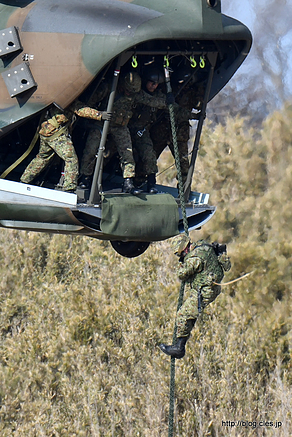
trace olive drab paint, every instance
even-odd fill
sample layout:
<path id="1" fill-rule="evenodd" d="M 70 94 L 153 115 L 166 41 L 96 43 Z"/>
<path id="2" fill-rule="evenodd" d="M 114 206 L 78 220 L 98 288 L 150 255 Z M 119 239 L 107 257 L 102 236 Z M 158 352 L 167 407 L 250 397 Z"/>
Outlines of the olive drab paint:
<path id="1" fill-rule="evenodd" d="M 218 0 L 215 7 L 210 7 L 208 0 L 180 0 L 179 7 L 176 0 L 159 1 L 147 0 L 126 1 L 118 0 L 84 0 L 81 5 L 80 0 L 34 0 L 30 1 L 0 1 L 0 30 L 14 26 L 18 29 L 22 50 L 7 59 L 0 58 L 0 135 L 12 128 L 15 123 L 37 112 L 54 102 L 65 108 L 84 90 L 103 67 L 116 56 L 134 45 L 150 39 L 181 38 L 204 39 L 207 31 L 209 38 L 228 39 L 230 31 L 234 31 L 228 22 L 229 18 L 221 14 L 221 4 Z M 20 94 L 16 97 L 11 97 L 4 81 L 2 73 L 21 64 L 26 61 L 36 84 L 27 95 Z M 245 53 L 248 52 L 251 42 L 251 37 L 247 28 L 238 22 L 235 38 L 247 41 Z M 235 66 L 234 73 L 243 60 L 243 55 Z"/>
<path id="2" fill-rule="evenodd" d="M 25 230 L 88 236 L 111 241 L 113 248 L 121 255 L 131 257 L 141 255 L 152 241 L 159 241 L 178 235 L 184 228 L 177 188 L 162 185 L 160 190 L 139 194 L 136 199 L 122 191 L 118 169 L 119 163 L 105 161 L 113 156 L 106 153 L 115 127 L 115 104 L 121 92 L 121 78 L 124 72 L 136 70 L 142 76 L 144 67 L 154 61 L 170 76 L 167 65 L 177 73 L 186 63 L 193 70 L 185 88 L 177 84 L 183 91 L 177 103 L 186 109 L 199 111 L 196 134 L 190 160 L 183 171 L 185 179 L 184 193 L 187 200 L 186 212 L 189 231 L 201 228 L 214 214 L 217 208 L 208 204 L 209 194 L 191 192 L 191 185 L 207 104 L 230 80 L 250 51 L 252 39 L 249 29 L 240 22 L 221 14 L 221 0 L 0 0 L 0 153 L 0 227 Z M 113 118 L 100 121 L 100 141 L 93 158 L 94 168 L 90 192 L 79 185 L 74 193 L 63 193 L 65 173 L 58 162 L 47 168 L 29 183 L 20 183 L 21 176 L 36 154 L 36 149 L 39 145 L 39 130 L 43 120 L 50 118 L 50 111 L 56 106 L 62 113 L 77 99 L 86 104 L 95 89 L 99 89 L 103 81 L 108 84 L 108 94 L 101 109 L 113 114 Z M 79 162 L 90 129 L 89 124 L 77 121 L 73 127 L 73 120 L 68 129 Z M 187 146 L 189 122 L 181 123 L 177 120 L 178 142 Z M 75 186 L 80 168 L 72 171 Z M 147 172 L 154 176 L 156 169 L 153 165 Z M 113 194 L 113 199 L 106 202 L 104 195 Z M 194 106 L 185 106 L 189 98 Z M 175 81 L 175 74 L 168 84 Z M 182 98 L 188 99 L 182 104 Z M 117 224 L 112 217 L 117 217 Z M 133 199 L 135 203 L 131 211 Z"/>

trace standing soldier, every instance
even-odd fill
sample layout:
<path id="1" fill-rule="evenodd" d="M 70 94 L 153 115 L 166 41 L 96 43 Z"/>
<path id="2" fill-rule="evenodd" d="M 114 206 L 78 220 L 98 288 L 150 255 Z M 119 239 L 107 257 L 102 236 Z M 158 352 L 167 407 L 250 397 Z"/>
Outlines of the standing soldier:
<path id="1" fill-rule="evenodd" d="M 134 186 L 135 168 L 135 162 L 133 154 L 132 141 L 129 129 L 128 124 L 133 115 L 133 109 L 137 104 L 141 104 L 157 108 L 166 108 L 166 101 L 165 96 L 154 97 L 141 90 L 141 78 L 137 72 L 127 72 L 121 79 L 121 93 L 118 94 L 113 106 L 113 112 L 111 124 L 109 128 L 109 132 L 115 143 L 120 159 L 123 176 L 123 192 L 134 194 L 138 194 L 142 192 Z M 91 142 L 92 147 L 86 147 L 83 154 L 81 169 L 82 176 L 81 181 L 81 188 L 87 187 L 92 175 L 94 165 L 87 165 L 90 163 L 94 163 L 95 157 L 99 146 L 99 142 Z"/>
<path id="2" fill-rule="evenodd" d="M 86 141 L 81 160 L 79 181 L 79 185 L 81 189 L 89 188 L 91 184 L 93 171 L 95 166 L 97 150 L 100 143 L 103 125 L 102 121 L 85 120 L 85 122 L 87 133 Z M 95 89 L 91 97 L 88 102 L 88 106 L 92 107 L 100 111 L 106 109 L 106 103 L 109 92 L 109 87 L 107 81 L 102 81 L 99 85 L 97 89 Z"/>
<path id="3" fill-rule="evenodd" d="M 133 109 L 136 105 L 141 104 L 155 108 L 166 108 L 166 101 L 165 96 L 160 96 L 156 97 L 149 95 L 143 90 L 141 90 L 141 77 L 135 72 L 128 72 L 122 79 L 122 85 L 123 93 L 115 102 L 113 108 L 113 115 L 111 125 L 109 131 L 115 142 L 120 158 L 124 181 L 123 184 L 123 192 L 134 194 L 138 194 L 142 191 L 136 188 L 135 188 L 133 180 L 135 177 L 135 161 L 133 155 L 132 141 L 129 129 L 128 124 L 133 115 Z"/>
<path id="4" fill-rule="evenodd" d="M 143 104 L 137 104 L 135 110 L 134 114 L 129 123 L 130 130 L 134 149 L 138 155 L 137 169 L 138 177 L 143 180 L 147 175 L 147 191 L 151 193 L 157 193 L 155 186 L 156 181 L 157 165 L 157 158 L 154 145 L 162 133 L 156 132 L 157 136 L 150 135 L 151 126 L 155 124 L 157 117 L 158 108 Z M 189 119 L 197 119 L 198 115 L 187 109 L 180 107 L 176 102 L 174 106 L 176 117 L 176 121 L 179 127 L 178 134 L 178 143 L 180 154 L 180 159 L 183 177 L 188 171 L 189 165 L 188 158 L 187 143 L 189 136 Z M 146 69 L 143 75 L 143 81 L 142 88 L 147 94 L 156 98 L 164 98 L 162 91 L 158 89 L 159 84 L 164 83 L 164 76 L 162 72 L 159 68 L 151 66 L 150 68 Z M 167 118 L 167 137 L 170 133 L 170 124 L 167 112 L 162 116 Z M 180 141 L 182 136 L 187 139 L 185 143 L 186 147 L 182 148 L 182 141 Z M 161 125 L 162 118 L 156 125 L 159 130 L 164 128 Z M 165 141 L 163 146 L 166 147 Z"/>
<path id="5" fill-rule="evenodd" d="M 192 113 L 193 108 L 199 111 L 202 104 L 204 88 L 196 83 L 197 77 L 192 71 L 190 67 L 185 66 L 179 68 L 174 72 L 172 77 L 173 91 L 176 97 L 176 102 L 182 110 L 177 112 L 176 123 L 177 142 L 181 167 L 182 179 L 183 185 L 186 181 L 189 169 L 188 146 L 188 142 L 190 138 L 190 119 L 199 119 L 200 113 Z M 150 131 L 150 135 L 153 140 L 155 153 L 156 152 L 157 160 L 167 145 L 174 157 L 174 147 L 172 139 L 171 128 L 169 116 L 166 112 L 161 112 L 158 116 L 159 123 L 154 123 Z"/>
<path id="6" fill-rule="evenodd" d="M 73 122 L 76 115 L 82 117 L 97 120 L 109 120 L 112 115 L 105 111 L 99 111 L 90 107 L 86 106 L 79 101 L 74 101 L 64 112 L 55 106 L 50 110 L 46 120 L 42 124 L 39 132 L 40 136 L 40 147 L 39 152 L 36 157 L 30 163 L 25 170 L 20 179 L 24 183 L 29 183 L 44 170 L 51 161 L 56 153 L 61 159 L 65 161 L 63 191 L 73 192 L 77 189 L 78 169 L 78 160 L 69 132 L 69 127 L 72 127 Z"/>
<path id="7" fill-rule="evenodd" d="M 157 193 L 157 189 L 155 188 L 156 180 L 156 174 L 158 170 L 157 164 L 157 160 L 149 130 L 151 126 L 156 120 L 158 108 L 144 105 L 145 104 L 137 104 L 132 118 L 129 123 L 129 127 L 133 144 L 134 151 L 137 153 L 136 174 L 136 180 L 142 182 L 143 182 L 147 176 L 147 191 L 153 194 Z M 147 69 L 143 76 L 142 89 L 147 94 L 156 98 L 165 99 L 165 95 L 162 94 L 161 90 L 157 89 L 159 85 L 164 82 L 164 75 L 157 67 L 152 67 Z"/>
<path id="8" fill-rule="evenodd" d="M 200 240 L 196 243 L 192 243 L 189 237 L 184 234 L 175 238 L 173 245 L 174 253 L 180 257 L 180 265 L 178 269 L 178 275 L 179 279 L 189 283 L 191 288 L 190 295 L 178 311 L 176 320 L 177 330 L 177 343 L 171 346 L 163 344 L 160 345 L 160 349 L 166 354 L 178 359 L 183 358 L 185 354 L 185 345 L 195 324 L 200 312 L 207 306 L 214 301 L 221 291 L 220 283 L 224 276 L 224 271 L 229 271 L 231 267 L 230 260 L 226 252 L 226 245 L 215 243 L 210 244 L 204 240 Z"/>

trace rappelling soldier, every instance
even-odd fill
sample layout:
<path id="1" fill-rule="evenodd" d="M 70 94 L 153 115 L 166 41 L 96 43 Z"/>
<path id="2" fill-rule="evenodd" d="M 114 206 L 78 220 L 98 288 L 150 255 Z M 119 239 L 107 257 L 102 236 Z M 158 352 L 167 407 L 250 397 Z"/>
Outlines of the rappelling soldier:
<path id="1" fill-rule="evenodd" d="M 29 164 L 22 175 L 20 181 L 28 184 L 46 168 L 52 160 L 56 153 L 65 162 L 64 175 L 63 191 L 74 192 L 77 187 L 78 171 L 78 159 L 71 138 L 70 132 L 76 116 L 96 120 L 110 120 L 111 114 L 105 111 L 99 111 L 84 104 L 76 99 L 64 112 L 61 108 L 54 106 L 47 112 L 46 119 L 42 124 L 39 132 L 40 140 L 40 147 L 39 152 L 35 158 Z"/>
<path id="2" fill-rule="evenodd" d="M 166 354 L 178 359 L 184 357 L 185 353 L 185 345 L 200 313 L 207 306 L 214 301 L 221 291 L 220 284 L 224 276 L 224 271 L 229 271 L 231 267 L 231 263 L 226 251 L 226 245 L 215 243 L 211 244 L 204 240 L 200 240 L 192 244 L 189 237 L 184 234 L 177 237 L 173 240 L 173 248 L 174 252 L 179 258 L 178 278 L 182 281 L 190 284 L 190 295 L 178 311 L 176 319 L 177 333 L 177 342 L 173 345 L 160 344 L 160 349 Z"/>

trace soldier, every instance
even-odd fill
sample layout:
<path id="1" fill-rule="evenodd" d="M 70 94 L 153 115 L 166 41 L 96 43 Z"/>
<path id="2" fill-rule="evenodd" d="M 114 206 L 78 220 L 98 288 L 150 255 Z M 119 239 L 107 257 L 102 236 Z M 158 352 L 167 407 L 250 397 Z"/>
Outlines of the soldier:
<path id="1" fill-rule="evenodd" d="M 200 113 L 188 115 L 188 111 L 191 112 L 193 108 L 199 110 L 203 99 L 203 89 L 196 84 L 197 76 L 193 73 L 191 68 L 185 67 L 180 67 L 173 74 L 172 82 L 174 88 L 173 90 L 176 96 L 176 101 L 179 106 L 185 109 L 177 114 L 176 123 L 177 140 L 182 176 L 183 185 L 186 181 L 189 167 L 188 148 L 188 143 L 190 136 L 190 119 L 199 119 Z M 170 121 L 168 114 L 165 112 L 158 115 L 159 123 L 154 123 L 150 130 L 150 134 L 153 141 L 157 159 L 166 147 L 169 146 L 171 152 L 174 157 L 174 146 L 172 140 Z M 191 80 L 180 93 L 180 87 L 184 86 L 190 78 Z"/>
<path id="2" fill-rule="evenodd" d="M 109 131 L 115 142 L 120 158 L 121 165 L 123 173 L 123 192 L 134 194 L 138 194 L 142 191 L 136 188 L 135 188 L 133 180 L 135 176 L 135 161 L 133 155 L 132 141 L 129 129 L 128 124 L 133 115 L 133 109 L 137 104 L 141 104 L 156 108 L 166 108 L 166 101 L 165 97 L 156 97 L 149 95 L 143 90 L 141 90 L 141 77 L 135 72 L 128 72 L 122 79 L 122 85 L 123 93 L 115 102 L 113 108 L 113 115 L 111 125 Z"/>
<path id="3" fill-rule="evenodd" d="M 50 110 L 50 114 L 42 124 L 39 132 L 40 136 L 40 147 L 39 152 L 35 158 L 29 164 L 19 180 L 24 183 L 29 183 L 46 168 L 53 158 L 55 153 L 65 161 L 63 191 L 73 192 L 77 189 L 78 169 L 78 160 L 69 132 L 69 127 L 73 125 L 74 116 L 78 116 L 95 120 L 109 120 L 112 115 L 105 111 L 100 111 L 86 106 L 79 101 L 74 101 L 67 110 L 63 111 L 55 106 Z"/>
<path id="4" fill-rule="evenodd" d="M 123 193 L 139 194 L 142 190 L 135 188 L 133 180 L 135 176 L 135 161 L 133 156 L 132 141 L 128 125 L 129 121 L 133 115 L 132 109 L 138 104 L 142 104 L 158 108 L 166 108 L 166 102 L 165 97 L 155 97 L 148 95 L 145 91 L 141 90 L 141 77 L 135 72 L 129 72 L 121 78 L 121 93 L 118 94 L 113 106 L 113 112 L 111 124 L 109 130 L 111 136 L 115 143 L 120 159 L 123 175 Z M 92 142 L 93 147 L 87 147 L 84 151 L 82 159 L 81 172 L 86 178 L 82 177 L 81 186 L 83 189 L 88 185 L 88 181 L 93 171 L 93 165 L 89 166 L 88 163 L 94 163 L 95 156 L 98 148 L 98 142 L 95 146 Z"/>
<path id="5" fill-rule="evenodd" d="M 147 191 L 151 193 L 157 193 L 155 186 L 156 181 L 157 165 L 157 160 L 156 153 L 152 142 L 156 143 L 156 137 L 150 135 L 150 129 L 157 119 L 157 114 L 158 108 L 140 104 L 136 106 L 134 114 L 129 123 L 130 130 L 134 149 L 138 155 L 138 162 L 136 167 L 138 175 L 143 180 L 147 175 Z M 156 67 L 152 66 L 144 71 L 142 89 L 148 94 L 157 98 L 164 98 L 162 91 L 158 89 L 159 84 L 163 83 L 164 79 L 163 73 Z M 188 140 L 189 134 L 189 119 L 197 119 L 198 115 L 187 109 L 181 107 L 175 103 L 174 105 L 176 116 L 176 120 L 179 124 L 180 128 L 180 136 L 184 135 Z M 189 165 L 187 155 L 186 157 L 187 165 L 184 165 L 185 161 L 183 154 L 186 151 L 183 149 L 180 155 L 182 168 L 187 173 Z M 170 125 L 168 120 L 168 135 Z M 160 123 L 157 123 L 158 128 L 161 128 Z"/>
<path id="6" fill-rule="evenodd" d="M 156 174 L 158 170 L 157 165 L 157 160 L 149 130 L 151 126 L 156 120 L 158 108 L 144 105 L 145 104 L 137 104 L 133 116 L 129 123 L 129 127 L 133 144 L 134 151 L 137 153 L 136 172 L 136 181 L 142 183 L 147 176 L 147 191 L 153 194 L 157 193 L 157 189 L 155 188 L 156 180 Z M 157 67 L 153 67 L 147 69 L 143 76 L 142 88 L 148 95 L 162 99 L 165 99 L 165 95 L 163 95 L 161 91 L 157 89 L 159 85 L 164 82 L 164 77 L 161 71 Z"/>
<path id="7" fill-rule="evenodd" d="M 184 234 L 175 238 L 173 244 L 174 253 L 180 257 L 180 265 L 178 269 L 178 275 L 179 279 L 189 283 L 191 288 L 190 295 L 178 311 L 176 320 L 177 330 L 177 343 L 171 346 L 163 344 L 159 346 L 164 353 L 178 359 L 183 358 L 185 354 L 185 345 L 195 324 L 199 314 L 205 307 L 215 300 L 221 291 L 220 283 L 224 276 L 224 271 L 229 271 L 231 267 L 230 260 L 226 253 L 226 245 L 215 243 L 210 244 L 204 240 L 200 240 L 192 244 L 190 238 Z"/>
<path id="8" fill-rule="evenodd" d="M 92 176 L 94 169 L 97 151 L 101 138 L 103 123 L 91 120 L 86 120 L 85 122 L 87 129 L 87 134 L 86 141 L 81 160 L 80 170 L 79 185 L 82 189 L 88 188 L 91 184 Z M 109 87 L 107 82 L 103 81 L 99 84 L 98 89 L 95 89 L 91 97 L 88 102 L 89 106 L 99 110 L 106 108 L 106 99 L 109 93 Z"/>

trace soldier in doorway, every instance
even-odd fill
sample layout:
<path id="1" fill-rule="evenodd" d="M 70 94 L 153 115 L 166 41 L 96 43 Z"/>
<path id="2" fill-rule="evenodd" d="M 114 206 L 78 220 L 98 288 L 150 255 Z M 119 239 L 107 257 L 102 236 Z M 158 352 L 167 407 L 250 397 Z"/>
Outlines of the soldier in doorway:
<path id="1" fill-rule="evenodd" d="M 157 193 L 157 189 L 155 188 L 156 180 L 156 174 L 158 170 L 156 154 L 153 147 L 153 143 L 149 131 L 151 125 L 155 122 L 158 108 L 140 103 L 135 106 L 132 117 L 129 122 L 129 127 L 132 140 L 136 163 L 136 182 L 138 186 L 147 179 L 147 191 L 153 194 Z M 151 67 L 144 72 L 142 82 L 142 89 L 147 95 L 164 100 L 166 96 L 158 88 L 159 84 L 164 83 L 164 75 L 157 67 Z"/>
<path id="2" fill-rule="evenodd" d="M 64 112 L 59 107 L 55 106 L 48 111 L 46 119 L 42 124 L 39 132 L 40 138 L 40 147 L 39 152 L 36 157 L 32 160 L 25 170 L 20 179 L 21 182 L 28 184 L 46 168 L 52 160 L 56 153 L 65 162 L 63 191 L 73 192 L 77 189 L 78 169 L 78 159 L 71 139 L 70 132 L 76 116 L 97 120 L 109 120 L 112 115 L 105 111 L 99 111 L 85 105 L 77 100 L 72 103 Z"/>
<path id="3" fill-rule="evenodd" d="M 178 105 L 186 111 L 177 112 L 176 123 L 176 128 L 178 148 L 180 160 L 183 185 L 186 181 L 189 167 L 188 148 L 188 142 L 190 138 L 190 119 L 199 119 L 201 112 L 192 113 L 193 109 L 200 111 L 204 93 L 204 89 L 197 84 L 197 77 L 189 66 L 178 67 L 172 75 L 171 80 L 173 87 L 173 92 L 176 97 L 175 100 Z M 158 122 L 153 124 L 150 130 L 150 135 L 153 141 L 157 159 L 166 147 L 168 146 L 174 157 L 174 145 L 173 145 L 169 115 L 166 111 L 159 111 L 158 116 Z M 189 113 L 193 114 L 190 117 Z M 191 79 L 189 83 L 186 82 Z"/>

